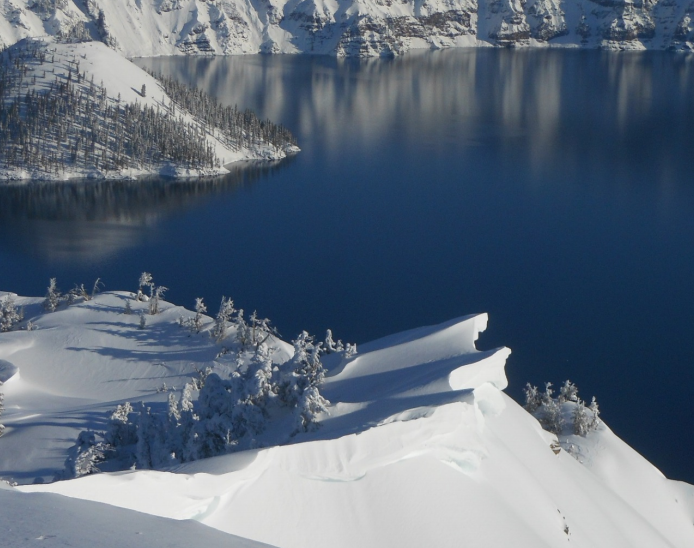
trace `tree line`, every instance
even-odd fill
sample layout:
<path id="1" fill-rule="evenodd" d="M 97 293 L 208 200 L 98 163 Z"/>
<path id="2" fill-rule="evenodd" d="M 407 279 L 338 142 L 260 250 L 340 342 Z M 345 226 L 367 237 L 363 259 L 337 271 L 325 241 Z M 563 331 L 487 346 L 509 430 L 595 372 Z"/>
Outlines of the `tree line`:
<path id="1" fill-rule="evenodd" d="M 220 130 L 225 137 L 227 145 L 236 150 L 270 143 L 277 151 L 282 150 L 288 146 L 297 146 L 297 140 L 290 131 L 280 124 L 273 123 L 268 120 L 260 120 L 253 111 L 248 109 L 241 111 L 237 107 L 223 106 L 213 97 L 200 89 L 183 84 L 169 77 L 145 69 L 148 73 L 159 81 L 168 96 L 172 99 L 174 104 L 187 111 L 210 127 Z"/>

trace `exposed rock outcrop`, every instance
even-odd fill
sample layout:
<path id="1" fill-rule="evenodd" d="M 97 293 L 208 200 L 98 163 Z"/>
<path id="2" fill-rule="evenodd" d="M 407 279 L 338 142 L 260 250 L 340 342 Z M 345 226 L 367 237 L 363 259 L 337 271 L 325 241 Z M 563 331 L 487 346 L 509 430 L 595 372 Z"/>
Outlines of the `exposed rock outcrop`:
<path id="1" fill-rule="evenodd" d="M 147 3 L 140 0 L 4 0 L 0 5 L 0 41 L 7 46 L 24 37 L 50 34 L 66 41 L 100 40 L 128 56 L 171 55 L 175 54 L 210 55 L 253 53 L 309 53 L 364 57 L 397 55 L 414 48 L 474 47 L 479 46 L 536 47 L 552 45 L 615 49 L 664 49 L 691 50 L 694 46 L 694 3 L 690 0 L 293 0 L 157 0 Z"/>

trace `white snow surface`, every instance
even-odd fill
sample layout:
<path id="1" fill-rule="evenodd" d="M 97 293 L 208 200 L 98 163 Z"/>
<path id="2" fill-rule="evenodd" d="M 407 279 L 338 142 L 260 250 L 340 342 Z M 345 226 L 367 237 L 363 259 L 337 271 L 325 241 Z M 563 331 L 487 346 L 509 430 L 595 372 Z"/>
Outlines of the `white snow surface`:
<path id="1" fill-rule="evenodd" d="M 69 499 L 58 495 L 43 493 L 24 494 L 4 484 L 0 484 L 0 504 L 3 527 L 2 546 L 14 548 L 35 548 L 37 544 L 44 548 L 53 548 L 97 546 L 101 548 L 187 548 L 197 546 L 212 548 L 263 548 L 267 545 L 225 534 L 192 521 L 175 521 L 88 501 Z"/>
<path id="2" fill-rule="evenodd" d="M 0 359 L 16 371 L 4 384 L 6 433 L 0 440 L 0 477 L 25 484 L 16 490 L 59 494 L 177 520 L 194 520 L 220 531 L 280 547 L 450 547 L 468 546 L 649 548 L 694 546 L 694 486 L 669 480 L 603 425 L 585 438 L 570 435 L 560 441 L 573 452 L 551 450 L 556 437 L 542 429 L 537 421 L 503 392 L 507 382 L 503 368 L 510 349 L 476 350 L 476 339 L 487 326 L 487 314 L 462 317 L 437 326 L 420 328 L 359 346 L 359 354 L 346 360 L 333 353 L 324 359 L 329 372 L 320 391 L 332 402 L 318 431 L 284 439 L 282 444 L 189 463 L 164 471 L 139 470 L 91 475 L 74 480 L 28 485 L 35 479 L 51 481 L 81 429 L 102 427 L 110 410 L 123 401 L 165 401 L 167 394 L 155 391 L 164 382 L 180 389 L 195 367 L 212 366 L 223 377 L 230 366 L 216 356 L 221 348 L 204 332 L 194 335 L 176 325 L 177 316 L 193 313 L 165 302 L 162 314 L 147 317 L 147 328 L 138 330 L 138 306 L 129 293 L 115 292 L 50 313 L 42 312 L 38 298 L 15 298 L 38 329 L 0 333 Z M 276 361 L 289 358 L 292 348 L 277 341 Z M 52 499 L 26 499 L 14 497 L 43 509 Z M 20 516 L 0 512 L 4 530 Z M 135 315 L 122 314 L 126 300 L 131 300 Z M 31 534 L 53 535 L 48 528 Z"/>

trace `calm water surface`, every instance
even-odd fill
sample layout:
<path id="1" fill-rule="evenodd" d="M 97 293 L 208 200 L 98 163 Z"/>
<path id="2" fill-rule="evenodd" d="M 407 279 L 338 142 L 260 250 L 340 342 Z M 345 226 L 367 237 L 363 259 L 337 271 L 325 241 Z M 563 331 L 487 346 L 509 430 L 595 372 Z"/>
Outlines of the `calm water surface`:
<path id="1" fill-rule="evenodd" d="M 203 296 L 214 311 L 221 295 L 233 296 L 238 306 L 270 317 L 288 339 L 304 328 L 321 335 L 330 326 L 338 337 L 357 342 L 474 312 L 490 312 L 490 326 L 478 344 L 482 348 L 506 345 L 514 350 L 507 367 L 511 395 L 519 399 L 523 383 L 574 380 L 585 398 L 596 395 L 609 426 L 671 477 L 694 482 L 692 425 L 694 421 L 694 192 L 694 57 L 668 54 L 614 54 L 585 51 L 436 51 L 393 60 L 350 62 L 326 58 L 256 56 L 221 59 L 149 59 L 138 63 L 204 88 L 226 103 L 256 109 L 262 116 L 284 123 L 296 134 L 303 151 L 294 158 L 274 166 L 238 170 L 224 178 L 201 183 L 150 181 L 0 187 L 0 287 L 23 294 L 43 295 L 49 276 L 56 276 L 63 289 L 101 277 L 109 289 L 135 289 L 139 272 L 146 270 L 170 289 L 168 299 L 192 307 L 195 296 Z"/>

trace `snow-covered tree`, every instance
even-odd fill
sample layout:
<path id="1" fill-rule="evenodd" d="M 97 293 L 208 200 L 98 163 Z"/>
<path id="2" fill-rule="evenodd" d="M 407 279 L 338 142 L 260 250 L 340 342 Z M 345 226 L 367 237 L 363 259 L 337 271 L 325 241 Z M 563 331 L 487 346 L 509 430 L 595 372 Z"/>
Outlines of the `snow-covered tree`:
<path id="1" fill-rule="evenodd" d="M 599 418 L 600 411 L 595 397 L 593 395 L 589 408 L 592 414 L 590 425 L 590 430 L 596 430 L 599 426 L 601 422 Z"/>
<path id="2" fill-rule="evenodd" d="M 297 431 L 305 431 L 316 422 L 317 414 L 325 410 L 329 402 L 320 396 L 318 389 L 324 378 L 325 372 L 320 358 L 322 351 L 322 343 L 314 344 L 314 339 L 304 330 L 292 343 L 294 347 L 294 354 L 292 358 L 279 366 L 277 373 L 277 392 L 279 400 L 285 405 L 296 410 L 297 424 Z"/>
<path id="3" fill-rule="evenodd" d="M 73 449 L 74 453 L 70 454 L 65 463 L 65 470 L 64 475 L 68 478 L 76 478 L 91 474 L 100 472 L 97 465 L 101 462 L 105 460 L 105 450 L 107 449 L 104 443 L 96 441 L 95 433 L 90 431 L 84 431 L 79 434 L 76 446 Z"/>
<path id="4" fill-rule="evenodd" d="M 98 277 L 93 286 L 91 293 L 88 292 L 83 284 L 77 285 L 72 289 L 68 293 L 68 304 L 74 304 L 78 299 L 82 299 L 84 301 L 89 301 L 95 297 L 100 291 L 104 286 L 104 285 Z"/>
<path id="5" fill-rule="evenodd" d="M 546 382 L 545 385 L 545 390 L 543 394 L 541 396 L 541 403 L 544 404 L 548 404 L 552 402 L 553 400 L 553 394 L 554 392 L 552 388 L 553 384 L 550 382 Z"/>
<path id="6" fill-rule="evenodd" d="M 236 403 L 235 399 L 230 392 L 230 386 L 229 382 L 222 380 L 217 374 L 213 373 L 208 378 L 198 397 L 198 408 L 200 420 L 194 426 L 193 438 L 195 447 L 194 452 L 195 458 L 205 458 L 222 454 L 232 447 L 234 441 L 231 434 L 233 427 L 232 423 L 233 409 Z"/>
<path id="7" fill-rule="evenodd" d="M 297 404 L 295 414 L 295 432 L 305 432 L 315 430 L 318 425 L 317 419 L 320 413 L 327 413 L 327 406 L 329 403 L 320 393 L 316 386 L 309 386 L 301 395 Z"/>
<path id="8" fill-rule="evenodd" d="M 143 311 L 142 313 L 141 311 L 139 318 L 139 329 L 143 330 L 146 326 L 146 316 Z"/>
<path id="9" fill-rule="evenodd" d="M 271 335 L 278 335 L 274 327 L 271 326 L 269 318 L 260 318 L 255 310 L 249 319 L 250 323 L 250 341 L 253 346 L 257 348 L 261 344 L 265 343 Z"/>
<path id="10" fill-rule="evenodd" d="M 244 318 L 244 309 L 239 309 L 236 314 L 234 322 L 236 329 L 236 340 L 244 350 L 249 343 L 250 339 L 250 329 L 246 322 Z"/>
<path id="11" fill-rule="evenodd" d="M 544 429 L 557 435 L 561 434 L 565 422 L 563 416 L 561 404 L 556 399 L 551 399 L 547 402 L 543 401 L 541 408 L 541 415 L 540 420 Z"/>
<path id="12" fill-rule="evenodd" d="M 151 437 L 156 429 L 152 427 L 152 422 L 151 409 L 147 407 L 141 402 L 138 416 L 137 431 L 136 464 L 138 469 L 151 469 L 153 464 L 151 450 Z"/>
<path id="13" fill-rule="evenodd" d="M 24 312 L 16 307 L 13 297 L 8 294 L 0 300 L 0 331 L 5 332 L 11 330 L 13 326 L 22 321 Z"/>
<path id="14" fill-rule="evenodd" d="M 524 408 L 530 413 L 534 413 L 538 409 L 542 403 L 542 398 L 537 387 L 530 384 L 531 383 L 526 383 L 526 387 L 524 388 L 525 402 Z"/>
<path id="15" fill-rule="evenodd" d="M 246 370 L 245 377 L 246 384 L 245 389 L 252 402 L 264 408 L 269 404 L 267 400 L 275 397 L 274 389 L 272 380 L 273 374 L 273 364 L 270 350 L 265 343 L 261 343 L 256 349 Z"/>
<path id="16" fill-rule="evenodd" d="M 107 430 L 104 436 L 106 443 L 115 447 L 133 445 L 137 440 L 137 425 L 133 421 L 130 416 L 133 412 L 133 407 L 128 401 L 123 404 L 119 404 L 111 415 L 108 423 Z"/>
<path id="17" fill-rule="evenodd" d="M 206 380 L 213 371 L 212 367 L 207 366 L 203 369 L 199 369 L 197 366 L 193 366 L 198 376 L 191 378 L 190 384 L 193 390 L 200 390 L 204 387 Z"/>
<path id="18" fill-rule="evenodd" d="M 180 413 L 192 412 L 194 408 L 192 397 L 192 393 L 195 388 L 191 382 L 185 384 L 182 393 L 180 403 Z"/>
<path id="19" fill-rule="evenodd" d="M 345 346 L 344 357 L 345 359 L 349 359 L 356 355 L 358 353 L 357 351 L 357 347 L 356 343 L 347 343 Z M 337 341 L 340 342 L 342 341 Z"/>
<path id="20" fill-rule="evenodd" d="M 168 416 L 171 421 L 175 423 L 179 422 L 181 418 L 180 407 L 180 403 L 173 392 L 170 392 L 168 398 Z"/>
<path id="21" fill-rule="evenodd" d="M 339 339 L 335 343 L 332 332 L 329 328 L 326 332 L 326 336 L 322 347 L 322 351 L 327 354 L 334 353 L 341 353 L 345 359 L 349 359 L 358 353 L 356 344 L 344 343 Z"/>
<path id="22" fill-rule="evenodd" d="M 139 301 L 147 300 L 146 296 L 144 295 L 143 290 L 146 286 L 150 288 L 150 295 L 154 287 L 152 275 L 148 272 L 144 272 L 140 275 L 139 282 L 139 286 L 136 299 Z"/>
<path id="23" fill-rule="evenodd" d="M 201 331 L 203 324 L 203 315 L 208 311 L 204 303 L 202 298 L 196 298 L 195 305 L 195 311 L 196 313 L 190 324 L 190 328 L 194 333 L 198 333 Z"/>
<path id="24" fill-rule="evenodd" d="M 159 313 L 159 302 L 163 297 L 164 293 L 169 289 L 163 286 L 156 286 L 152 285 L 151 288 L 152 288 L 151 295 L 149 303 L 149 311 L 150 315 L 155 315 Z"/>
<path id="25" fill-rule="evenodd" d="M 133 312 L 132 307 L 130 303 L 130 301 L 126 301 L 126 304 L 124 310 L 124 314 L 129 315 L 131 315 Z"/>
<path id="26" fill-rule="evenodd" d="M 579 398 L 576 402 L 573 412 L 573 433 L 580 436 L 585 436 L 590 431 L 591 415 L 588 409 L 586 409 L 584 402 Z"/>
<path id="27" fill-rule="evenodd" d="M 46 296 L 43 304 L 43 308 L 49 312 L 54 312 L 59 306 L 62 295 L 57 286 L 56 278 L 51 278 L 49 281 L 49 287 L 48 285 Z"/>
<path id="28" fill-rule="evenodd" d="M 333 335 L 331 329 L 327 329 L 324 344 L 323 346 L 326 353 L 332 353 L 338 351 L 338 347 L 333 339 Z"/>
<path id="29" fill-rule="evenodd" d="M 100 278 L 97 278 L 94 284 L 91 292 L 90 297 L 88 300 L 93 299 L 105 286 L 105 285 L 101 280 Z"/>
<path id="30" fill-rule="evenodd" d="M 562 433 L 565 423 L 564 412 L 571 411 L 571 416 L 573 433 L 580 436 L 585 436 L 589 431 L 597 429 L 600 423 L 598 407 L 594 397 L 589 407 L 585 407 L 585 402 L 578 397 L 578 388 L 567 379 L 562 387 L 557 398 L 553 397 L 552 383 L 546 383 L 544 393 L 540 394 L 537 387 L 527 384 L 525 390 L 525 409 L 536 416 L 545 429 L 558 435 Z"/>
<path id="31" fill-rule="evenodd" d="M 222 297 L 218 313 L 215 318 L 215 322 L 212 331 L 212 336 L 216 342 L 221 342 L 224 338 L 226 334 L 227 324 L 235 311 L 232 300 Z"/>
<path id="32" fill-rule="evenodd" d="M 578 390 L 575 384 L 573 384 L 570 380 L 566 380 L 563 386 L 561 387 L 559 397 L 558 397 L 560 404 L 567 401 L 576 402 L 578 399 Z"/>

